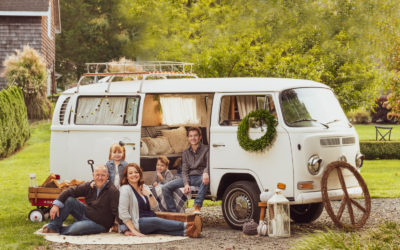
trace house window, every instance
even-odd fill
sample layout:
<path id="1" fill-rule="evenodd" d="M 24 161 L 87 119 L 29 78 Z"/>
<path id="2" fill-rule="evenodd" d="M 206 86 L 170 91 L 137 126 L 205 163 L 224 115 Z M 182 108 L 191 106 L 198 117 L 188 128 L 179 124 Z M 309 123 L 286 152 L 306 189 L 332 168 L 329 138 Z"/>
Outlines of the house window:
<path id="1" fill-rule="evenodd" d="M 237 126 L 244 117 L 248 115 L 252 111 L 259 109 L 263 109 L 267 110 L 271 113 L 276 117 L 276 113 L 275 106 L 271 95 L 237 95 L 235 96 L 231 95 L 229 96 L 223 96 L 221 100 L 219 124 L 223 126 Z"/>
<path id="2" fill-rule="evenodd" d="M 140 101 L 139 97 L 91 97 L 79 97 L 78 101 L 77 108 L 75 123 L 79 125 L 136 125 L 137 123 L 138 112 L 139 102 Z"/>

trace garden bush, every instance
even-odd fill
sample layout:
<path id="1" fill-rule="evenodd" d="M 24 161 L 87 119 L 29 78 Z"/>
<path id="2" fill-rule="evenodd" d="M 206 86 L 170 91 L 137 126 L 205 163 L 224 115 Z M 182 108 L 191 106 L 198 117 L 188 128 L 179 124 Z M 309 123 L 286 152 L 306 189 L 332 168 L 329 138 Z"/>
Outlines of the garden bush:
<path id="1" fill-rule="evenodd" d="M 368 124 L 371 120 L 371 118 L 369 112 L 361 110 L 356 111 L 347 113 L 347 116 L 351 123 L 352 122 L 354 124 Z"/>
<path id="2" fill-rule="evenodd" d="M 3 64 L 5 68 L 3 74 L 7 81 L 8 86 L 17 86 L 22 90 L 25 102 L 27 108 L 28 118 L 38 120 L 51 118 L 51 105 L 46 96 L 46 86 L 47 76 L 46 65 L 43 59 L 36 50 L 28 46 L 25 46 L 22 51 L 16 49 L 16 55 L 12 55 L 6 58 Z"/>
<path id="3" fill-rule="evenodd" d="M 377 123 L 385 123 L 383 124 L 396 123 L 392 120 L 389 120 L 387 116 L 391 109 L 386 108 L 384 104 L 388 101 L 388 97 L 383 95 L 384 96 L 381 96 L 375 100 L 375 106 L 370 112 L 372 122 Z"/>
<path id="4" fill-rule="evenodd" d="M 361 153 L 365 155 L 367 160 L 368 159 L 370 160 L 375 159 L 400 159 L 400 141 L 360 141 L 360 149 Z"/>
<path id="5" fill-rule="evenodd" d="M 17 87 L 13 87 L 0 91 L 0 159 L 8 156 L 17 150 L 22 147 L 29 137 L 30 133 L 26 107 L 25 104 L 23 95 L 21 90 Z"/>

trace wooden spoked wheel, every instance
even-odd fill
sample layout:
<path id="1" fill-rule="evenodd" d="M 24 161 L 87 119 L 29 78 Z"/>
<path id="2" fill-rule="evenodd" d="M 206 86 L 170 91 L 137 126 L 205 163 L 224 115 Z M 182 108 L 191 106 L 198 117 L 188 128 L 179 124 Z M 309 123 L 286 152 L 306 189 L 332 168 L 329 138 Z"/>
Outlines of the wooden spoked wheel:
<path id="1" fill-rule="evenodd" d="M 328 214 L 337 226 L 349 230 L 357 229 L 364 226 L 370 214 L 371 208 L 371 201 L 369 192 L 365 182 L 359 173 L 354 167 L 347 163 L 339 161 L 331 162 L 324 171 L 321 182 L 321 188 L 323 203 Z M 332 202 L 328 195 L 328 187 L 333 188 L 330 186 L 337 184 L 338 180 L 343 191 L 343 196 L 339 199 L 339 204 Z M 355 198 L 351 198 L 348 192 L 347 187 L 346 180 L 354 186 L 356 180 L 357 181 L 362 190 L 362 196 Z M 347 176 L 351 173 L 354 177 L 354 178 Z"/>

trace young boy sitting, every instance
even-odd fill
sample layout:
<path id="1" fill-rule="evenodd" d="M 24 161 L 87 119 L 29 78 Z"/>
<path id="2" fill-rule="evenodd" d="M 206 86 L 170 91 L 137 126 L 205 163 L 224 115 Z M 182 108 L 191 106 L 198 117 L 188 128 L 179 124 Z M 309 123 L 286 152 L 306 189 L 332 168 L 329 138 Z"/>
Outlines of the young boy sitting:
<path id="1" fill-rule="evenodd" d="M 170 181 L 174 179 L 174 175 L 168 170 L 169 161 L 167 157 L 165 156 L 159 156 L 157 160 L 156 171 L 156 172 L 153 179 L 152 184 L 155 187 L 160 184 L 165 184 Z"/>

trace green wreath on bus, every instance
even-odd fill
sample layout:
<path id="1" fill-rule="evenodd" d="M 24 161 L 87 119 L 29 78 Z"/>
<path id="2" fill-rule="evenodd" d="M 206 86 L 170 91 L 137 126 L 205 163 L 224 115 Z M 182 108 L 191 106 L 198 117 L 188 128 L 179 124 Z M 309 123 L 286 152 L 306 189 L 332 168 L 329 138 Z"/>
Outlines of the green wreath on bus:
<path id="1" fill-rule="evenodd" d="M 239 144 L 243 149 L 247 151 L 258 152 L 263 151 L 266 147 L 271 145 L 276 135 L 276 128 L 277 122 L 274 116 L 266 110 L 260 110 L 256 110 L 249 113 L 239 124 L 237 133 L 237 137 Z M 249 124 L 250 118 L 254 118 L 256 122 L 263 121 L 267 125 L 267 129 L 265 134 L 261 137 L 255 140 L 251 139 L 249 136 Z"/>

